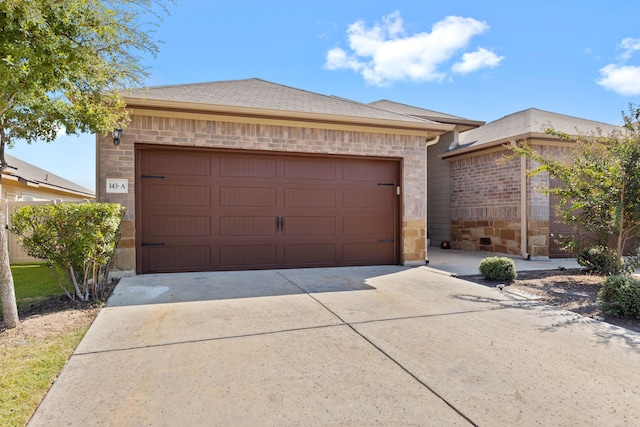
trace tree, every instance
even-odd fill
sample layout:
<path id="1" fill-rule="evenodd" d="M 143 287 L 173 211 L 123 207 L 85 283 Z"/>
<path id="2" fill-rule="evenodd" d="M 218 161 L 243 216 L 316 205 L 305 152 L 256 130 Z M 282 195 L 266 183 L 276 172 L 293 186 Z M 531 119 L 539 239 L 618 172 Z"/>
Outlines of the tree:
<path id="1" fill-rule="evenodd" d="M 121 92 L 125 88 L 141 86 L 147 74 L 141 63 L 144 55 L 156 56 L 158 49 L 149 26 L 157 24 L 161 12 L 167 10 L 162 0 L 2 0 L 0 4 L 0 173 L 8 166 L 5 157 L 5 148 L 17 142 L 53 141 L 61 129 L 70 135 L 85 132 L 105 134 L 113 129 L 125 127 L 129 120 Z M 3 312 L 6 328 L 17 326 L 17 311 L 6 305 L 15 305 L 15 301 L 6 301 L 5 296 L 14 293 L 8 261 L 8 257 L 0 256 L 0 295 L 3 299 Z M 7 253 L 6 243 L 0 249 L 0 254 Z M 0 234 L 6 234 L 5 228 L 0 226 Z M 0 236 L 0 243 L 6 240 L 6 236 Z M 144 21 L 150 15 L 150 22 Z"/>
<path id="2" fill-rule="evenodd" d="M 529 157 L 540 164 L 530 173 L 535 174 L 546 171 L 553 177 L 561 181 L 562 185 L 554 188 L 541 189 L 545 193 L 558 195 L 561 214 L 564 221 L 592 234 L 596 245 L 601 245 L 609 248 L 609 252 L 615 259 L 616 272 L 623 271 L 623 251 L 628 242 L 640 235 L 640 108 L 630 105 L 628 115 L 623 113 L 624 127 L 607 135 L 595 132 L 591 134 L 575 137 L 549 128 L 546 133 L 575 142 L 575 150 L 571 158 L 565 161 L 545 157 L 527 145 L 511 148 L 515 154 Z M 615 237 L 615 243 L 612 248 L 609 242 L 610 235 Z"/>

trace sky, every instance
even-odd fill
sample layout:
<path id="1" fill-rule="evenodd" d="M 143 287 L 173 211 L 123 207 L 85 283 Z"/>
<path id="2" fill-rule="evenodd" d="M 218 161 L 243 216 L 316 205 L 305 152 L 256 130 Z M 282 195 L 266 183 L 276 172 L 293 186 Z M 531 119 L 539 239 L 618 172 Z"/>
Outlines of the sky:
<path id="1" fill-rule="evenodd" d="M 155 30 L 154 38 L 161 41 L 159 55 L 142 60 L 149 69 L 148 86 L 257 78 L 322 94 L 338 96 L 365 103 L 385 99 L 488 123 L 529 107 L 601 122 L 619 124 L 630 103 L 640 104 L 640 3 L 636 0 L 540 0 L 533 2 L 467 0 L 461 1 L 400 0 L 394 1 L 360 0 L 224 0 L 177 0 Z M 19 143 L 7 153 L 91 189 L 95 188 L 95 135 L 62 136 L 51 143 Z"/>

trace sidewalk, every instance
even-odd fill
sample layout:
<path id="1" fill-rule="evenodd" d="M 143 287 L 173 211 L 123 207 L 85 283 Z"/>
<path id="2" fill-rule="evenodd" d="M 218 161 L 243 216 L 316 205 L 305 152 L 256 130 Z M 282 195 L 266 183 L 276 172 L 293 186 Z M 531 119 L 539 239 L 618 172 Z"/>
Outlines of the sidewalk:
<path id="1" fill-rule="evenodd" d="M 478 268 L 481 261 L 487 257 L 497 256 L 501 257 L 504 256 L 513 259 L 518 272 L 519 271 L 566 269 L 581 268 L 575 258 L 563 258 L 544 260 L 526 260 L 519 256 L 484 252 L 472 252 L 450 249 L 446 250 L 431 245 L 428 249 L 427 254 L 429 261 L 427 267 L 438 270 L 441 270 L 459 276 L 479 274 Z"/>

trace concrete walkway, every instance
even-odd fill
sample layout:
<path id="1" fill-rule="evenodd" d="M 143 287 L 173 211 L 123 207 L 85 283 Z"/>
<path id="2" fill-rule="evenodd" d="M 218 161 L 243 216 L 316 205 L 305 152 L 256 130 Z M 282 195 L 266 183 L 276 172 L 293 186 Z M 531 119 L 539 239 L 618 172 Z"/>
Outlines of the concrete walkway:
<path id="1" fill-rule="evenodd" d="M 577 261 L 573 258 L 548 259 L 544 260 L 526 260 L 519 256 L 514 256 L 501 254 L 482 252 L 472 252 L 457 250 L 445 250 L 438 247 L 428 247 L 428 267 L 444 271 L 459 276 L 479 274 L 479 265 L 483 258 L 496 256 L 503 257 L 509 257 L 514 261 L 517 271 L 543 270 L 564 269 L 581 268 Z"/>
<path id="2" fill-rule="evenodd" d="M 179 426 L 416 425 L 450 426 L 461 425 L 635 425 L 640 417 L 640 335 L 436 272 L 428 268 L 375 267 L 151 275 L 123 278 L 30 422 L 29 426 Z"/>

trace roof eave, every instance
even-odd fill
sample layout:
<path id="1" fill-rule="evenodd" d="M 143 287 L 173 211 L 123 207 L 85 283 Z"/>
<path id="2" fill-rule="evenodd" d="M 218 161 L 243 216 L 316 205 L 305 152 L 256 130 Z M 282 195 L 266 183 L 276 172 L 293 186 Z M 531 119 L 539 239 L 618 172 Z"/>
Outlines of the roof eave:
<path id="1" fill-rule="evenodd" d="M 472 153 L 492 149 L 504 145 L 513 141 L 525 140 L 525 141 L 534 139 L 540 143 L 545 143 L 556 145 L 571 146 L 573 143 L 562 140 L 558 137 L 544 133 L 531 132 L 523 134 L 499 139 L 486 143 L 460 148 L 449 151 L 439 156 L 443 159 L 448 159 Z"/>
<path id="2" fill-rule="evenodd" d="M 448 124 L 458 125 L 459 128 L 463 128 L 464 130 L 468 130 L 472 129 L 477 128 L 486 124 L 486 122 L 482 121 L 469 120 L 461 118 L 459 119 L 456 118 L 440 117 L 424 115 L 413 115 L 416 117 L 441 123 Z"/>
<path id="3" fill-rule="evenodd" d="M 89 193 L 84 192 L 46 183 L 39 182 L 27 179 L 15 174 L 3 174 L 2 177 L 3 179 L 7 179 L 11 181 L 19 182 L 28 187 L 41 188 L 45 188 L 60 192 L 69 194 L 77 196 L 83 196 L 89 199 L 95 199 L 95 194 Z"/>
<path id="4" fill-rule="evenodd" d="M 299 111 L 266 109 L 250 107 L 187 102 L 136 98 L 124 96 L 124 100 L 129 108 L 153 109 L 221 115 L 286 119 L 294 121 L 344 124 L 393 129 L 403 129 L 415 131 L 424 131 L 427 135 L 440 134 L 454 130 L 456 125 L 440 123 L 414 122 L 408 121 L 329 114 L 303 112 Z"/>

